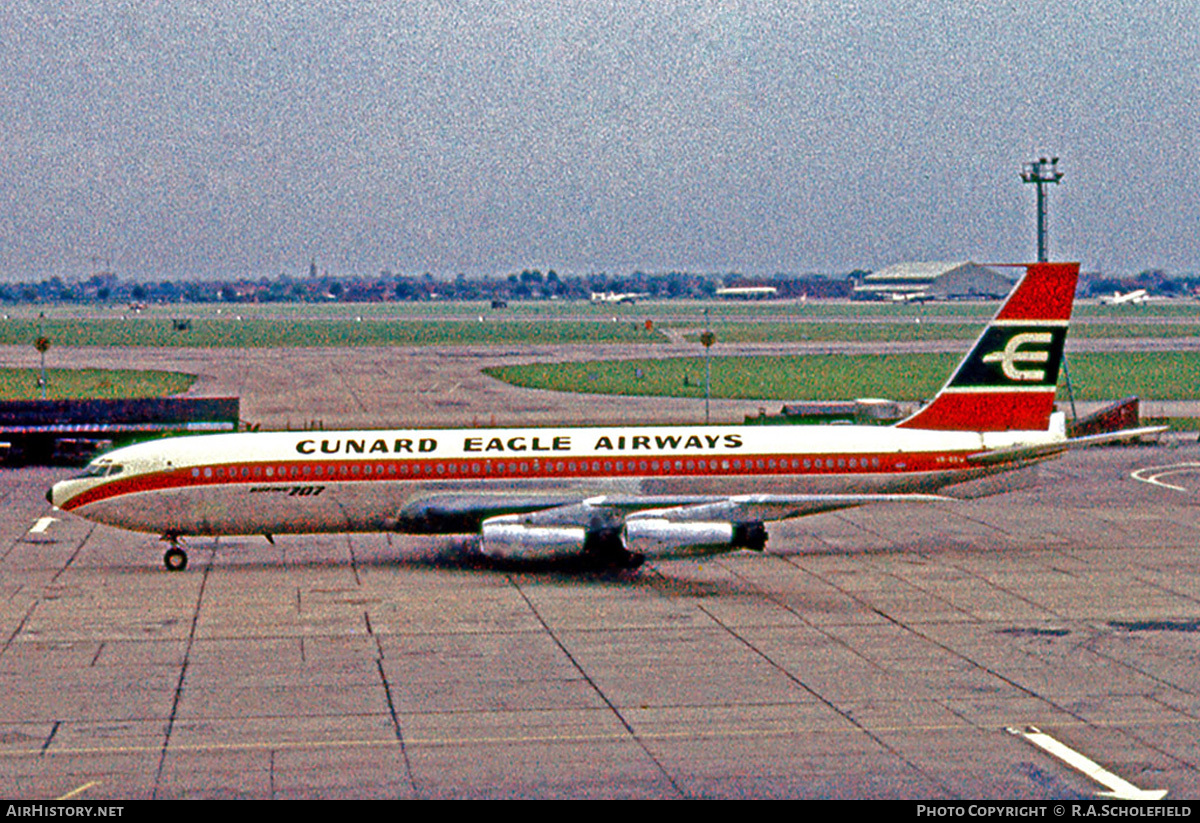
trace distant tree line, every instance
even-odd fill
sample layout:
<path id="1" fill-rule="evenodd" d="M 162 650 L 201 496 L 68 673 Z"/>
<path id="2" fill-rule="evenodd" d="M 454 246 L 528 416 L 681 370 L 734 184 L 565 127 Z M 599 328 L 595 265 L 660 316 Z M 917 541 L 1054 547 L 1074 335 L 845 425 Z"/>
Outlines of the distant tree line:
<path id="1" fill-rule="evenodd" d="M 719 287 L 775 286 L 777 299 L 849 297 L 856 282 L 870 272 L 861 269 L 842 275 L 797 275 L 779 274 L 769 277 L 747 277 L 735 273 L 719 275 L 678 272 L 655 273 L 560 275 L 553 270 L 528 269 L 501 277 L 467 277 L 461 274 L 452 279 L 438 279 L 429 274 L 403 275 L 385 271 L 374 277 L 309 274 L 306 278 L 288 275 L 220 281 L 198 280 L 130 281 L 109 273 L 97 274 L 76 282 L 53 277 L 38 282 L 0 283 L 0 303 L 70 302 L 189 303 L 376 302 L 439 300 L 588 300 L 594 292 L 641 293 L 655 299 L 710 299 Z M 1081 293 L 1094 295 L 1144 288 L 1152 294 L 1171 296 L 1194 294 L 1200 287 L 1200 276 L 1173 276 L 1155 268 L 1131 277 L 1115 277 L 1094 273 L 1081 276 Z"/>
<path id="2" fill-rule="evenodd" d="M 288 275 L 220 281 L 198 280 L 125 281 L 112 274 L 98 274 L 74 283 L 56 276 L 39 282 L 0 283 L 0 302 L 13 303 L 53 302 L 207 303 L 334 302 L 374 302 L 440 300 L 587 300 L 596 292 L 642 293 L 657 299 L 710 298 L 721 285 L 775 285 L 779 296 L 848 296 L 853 284 L 844 277 L 778 275 L 774 277 L 749 279 L 736 274 L 720 276 L 675 272 L 652 274 L 641 272 L 616 276 L 601 273 L 561 276 L 553 270 L 528 269 L 502 277 L 437 279 L 430 275 L 400 275 L 385 271 L 376 277 L 315 275 L 300 278 Z"/>

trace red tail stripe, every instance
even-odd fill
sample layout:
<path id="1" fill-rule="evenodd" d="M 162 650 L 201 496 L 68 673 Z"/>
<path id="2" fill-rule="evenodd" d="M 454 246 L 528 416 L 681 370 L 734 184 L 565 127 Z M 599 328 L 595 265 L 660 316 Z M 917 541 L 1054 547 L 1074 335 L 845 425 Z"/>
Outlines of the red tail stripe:
<path id="1" fill-rule="evenodd" d="M 1054 406 L 1055 392 L 1020 392 L 982 391 L 942 393 L 933 402 L 899 425 L 905 428 L 969 431 L 1045 430 Z"/>
<path id="2" fill-rule="evenodd" d="M 1065 321 L 1070 320 L 1079 267 L 1079 263 L 1038 263 L 1029 265 L 1025 277 L 1003 306 L 997 316 L 997 320 L 1016 320 Z"/>

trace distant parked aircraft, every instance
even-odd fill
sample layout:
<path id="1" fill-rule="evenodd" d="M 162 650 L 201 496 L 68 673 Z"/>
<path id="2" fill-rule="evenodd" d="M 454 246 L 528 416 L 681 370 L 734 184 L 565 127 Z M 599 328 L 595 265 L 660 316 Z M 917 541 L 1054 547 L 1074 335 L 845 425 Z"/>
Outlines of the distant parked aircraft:
<path id="1" fill-rule="evenodd" d="M 591 302 L 598 303 L 633 304 L 636 300 L 648 297 L 650 293 L 627 293 L 605 292 L 593 292 L 591 295 Z"/>
<path id="2" fill-rule="evenodd" d="M 1145 289 L 1138 289 L 1124 294 L 1115 291 L 1112 296 L 1101 296 L 1099 299 L 1101 304 L 1108 305 L 1140 304 L 1145 302 L 1150 298 Z"/>

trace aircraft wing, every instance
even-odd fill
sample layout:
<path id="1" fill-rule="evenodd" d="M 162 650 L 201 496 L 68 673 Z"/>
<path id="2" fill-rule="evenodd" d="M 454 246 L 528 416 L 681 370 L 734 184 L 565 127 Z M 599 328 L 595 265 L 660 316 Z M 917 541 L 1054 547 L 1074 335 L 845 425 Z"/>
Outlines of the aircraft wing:
<path id="1" fill-rule="evenodd" d="M 442 532 L 451 523 L 461 524 L 465 531 L 476 531 L 487 519 L 505 515 L 518 515 L 523 523 L 531 525 L 590 525 L 599 512 L 611 519 L 624 520 L 652 517 L 673 522 L 771 520 L 785 519 L 876 503 L 938 502 L 952 500 L 944 496 L 924 494 L 820 494 L 798 495 L 755 494 L 743 495 L 675 495 L 671 496 L 607 495 L 585 498 L 560 494 L 537 495 L 519 494 L 470 494 L 456 493 L 423 497 L 406 505 L 399 514 L 406 525 L 427 524 Z"/>
<path id="2" fill-rule="evenodd" d="M 626 519 L 655 518 L 673 522 L 775 520 L 787 519 L 875 503 L 926 502 L 939 502 L 953 500 L 939 495 L 919 494 L 818 494 L 798 495 L 749 494 L 745 495 L 678 497 L 605 496 L 588 500 L 589 504 L 612 508 L 624 512 Z"/>
<path id="3" fill-rule="evenodd" d="M 1111 443 L 1124 442 L 1161 433 L 1168 430 L 1168 426 L 1148 426 L 1067 439 L 1058 442 L 1026 446 L 1018 446 L 988 450 L 969 455 L 969 459 L 977 463 L 985 464 L 1030 462 L 1054 456 L 1071 449 Z"/>

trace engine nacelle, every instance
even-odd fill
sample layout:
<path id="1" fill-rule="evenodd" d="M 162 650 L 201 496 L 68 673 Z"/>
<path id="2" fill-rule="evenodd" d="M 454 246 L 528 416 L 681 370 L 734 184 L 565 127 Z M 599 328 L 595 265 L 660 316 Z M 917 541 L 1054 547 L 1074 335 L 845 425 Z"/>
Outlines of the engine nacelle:
<path id="1" fill-rule="evenodd" d="M 521 523 L 518 516 L 509 515 L 487 519 L 481 526 L 480 552 L 493 559 L 515 561 L 536 561 L 559 560 L 580 557 L 584 552 L 588 532 L 582 527 L 560 526 L 532 526 Z"/>
<path id="2" fill-rule="evenodd" d="M 764 523 L 757 521 L 740 523 L 724 522 L 677 522 L 659 518 L 632 518 L 625 523 L 625 550 L 648 557 L 693 556 L 725 552 L 743 548 L 760 551 L 765 547 L 767 535 Z"/>

